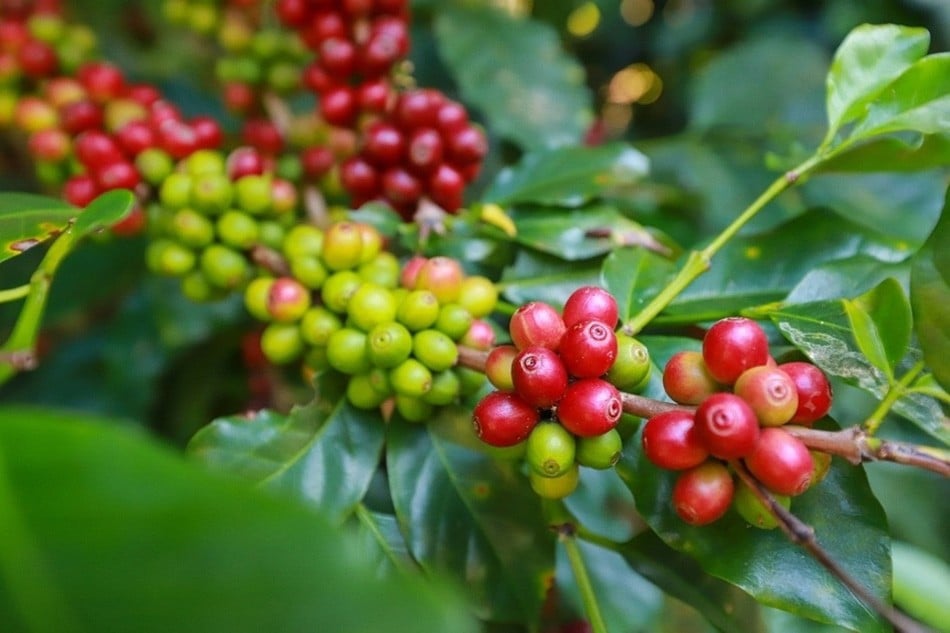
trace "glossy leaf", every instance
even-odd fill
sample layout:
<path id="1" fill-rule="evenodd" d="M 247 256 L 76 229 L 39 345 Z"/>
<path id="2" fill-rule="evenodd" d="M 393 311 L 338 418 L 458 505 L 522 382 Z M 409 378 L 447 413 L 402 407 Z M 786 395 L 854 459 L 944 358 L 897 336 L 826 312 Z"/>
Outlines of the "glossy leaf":
<path id="1" fill-rule="evenodd" d="M 601 284 L 617 299 L 621 321 L 626 321 L 636 314 L 663 289 L 676 273 L 676 268 L 672 262 L 650 251 L 640 248 L 614 249 L 605 259 L 601 271 Z"/>
<path id="2" fill-rule="evenodd" d="M 634 500 L 614 469 L 600 470 L 588 468 L 581 468 L 579 486 L 572 494 L 564 499 L 565 506 L 586 530 L 615 542 L 623 542 L 632 538 L 639 525 Z"/>
<path id="3" fill-rule="evenodd" d="M 0 195 L 0 263 L 24 252 L 30 248 L 59 234 L 79 212 L 77 208 L 63 201 L 35 194 L 3 192 Z"/>
<path id="4" fill-rule="evenodd" d="M 892 136 L 878 137 L 861 144 L 844 149 L 825 160 L 816 168 L 815 173 L 854 172 L 898 172 L 905 174 L 911 172 L 944 167 L 950 163 L 950 134 L 939 134 L 917 135 L 908 139 Z"/>
<path id="5" fill-rule="evenodd" d="M 910 304 L 900 284 L 890 277 L 870 291 L 853 300 L 846 299 L 842 302 L 858 347 L 871 362 L 892 380 L 894 376 L 894 370 L 905 354 L 910 343 L 912 328 L 912 318 Z"/>
<path id="6" fill-rule="evenodd" d="M 817 562 L 778 530 L 767 531 L 750 528 L 735 512 L 730 511 L 716 523 L 700 527 L 687 526 L 673 511 L 670 500 L 677 473 L 660 469 L 651 464 L 639 449 L 625 454 L 618 468 L 636 498 L 638 509 L 657 535 L 670 546 L 696 559 L 705 571 L 738 586 L 761 602 L 811 619 L 843 625 L 862 633 L 885 631 L 890 629 Z M 891 580 L 889 542 L 885 515 L 872 493 L 862 470 L 841 462 L 834 462 L 825 481 L 793 500 L 792 512 L 815 529 L 818 540 L 834 560 L 882 601 L 889 601 Z M 639 448 L 639 433 L 632 445 Z"/>
<path id="7" fill-rule="evenodd" d="M 4 579 L 4 591 L 0 592 L 0 627 L 8 632 L 35 631 L 77 632 L 134 630 L 143 632 L 194 631 L 234 633 L 268 631 L 476 631 L 462 601 L 443 587 L 408 576 L 381 581 L 361 558 L 355 544 L 308 508 L 216 477 L 152 442 L 143 434 L 122 429 L 114 421 L 86 418 L 39 409 L 6 407 L 0 410 L 0 532 L 0 574 Z"/>
<path id="8" fill-rule="evenodd" d="M 397 519 L 394 515 L 371 511 L 360 505 L 355 512 L 353 521 L 356 525 L 356 538 L 359 550 L 365 559 L 369 561 L 380 577 L 388 577 L 407 570 L 414 566 L 404 538 L 400 532 Z"/>
<path id="9" fill-rule="evenodd" d="M 484 113 L 494 131 L 527 149 L 560 146 L 579 142 L 593 119 L 590 94 L 585 84 L 584 69 L 563 51 L 557 32 L 547 25 L 527 18 L 519 19 L 492 7 L 453 5 L 440 8 L 434 26 L 440 55 L 452 71 L 461 88 L 463 98 Z"/>
<path id="10" fill-rule="evenodd" d="M 950 623 L 950 566 L 946 561 L 910 544 L 895 540 L 892 544 L 894 572 L 894 597 L 895 603 L 912 615 L 938 630 Z"/>
<path id="11" fill-rule="evenodd" d="M 596 147 L 572 147 L 532 152 L 525 155 L 518 164 L 501 171 L 484 195 L 484 200 L 504 205 L 529 204 L 569 207 L 578 207 L 614 189 L 632 185 L 646 175 L 649 169 L 649 160 L 638 151 L 624 144 L 615 143 Z"/>
<path id="12" fill-rule="evenodd" d="M 568 262 L 556 257 L 528 249 L 521 248 L 513 265 L 504 270 L 499 286 L 506 300 L 519 305 L 530 301 L 543 301 L 559 307 L 576 288 L 584 285 L 597 284 L 599 280 L 600 260 L 595 259 L 578 262 Z"/>
<path id="13" fill-rule="evenodd" d="M 478 441 L 471 430 L 470 411 L 459 409 L 442 414 L 439 421 L 426 426 L 414 425 L 398 420 L 391 423 L 386 458 L 392 496 L 399 522 L 413 556 L 426 570 L 445 570 L 466 587 L 480 617 L 491 620 L 530 620 L 537 616 L 544 594 L 544 580 L 552 573 L 554 565 L 553 535 L 542 517 L 539 499 L 530 489 L 526 478 L 520 471 L 520 462 L 496 460 L 476 448 Z"/>
<path id="14" fill-rule="evenodd" d="M 914 257 L 911 275 L 911 298 L 915 329 L 926 361 L 938 382 L 946 389 L 950 390 L 950 298 L 950 213 L 945 212 L 924 248 Z"/>
<path id="15" fill-rule="evenodd" d="M 902 288 L 909 287 L 910 271 L 909 262 L 887 263 L 865 255 L 856 256 L 831 261 L 813 268 L 805 276 L 790 292 L 783 301 L 786 305 L 853 297 L 870 290 L 889 277 L 899 281 Z"/>
<path id="16" fill-rule="evenodd" d="M 249 480 L 264 488 L 280 491 L 320 508 L 326 515 L 338 519 L 347 515 L 363 497 L 378 463 L 384 435 L 384 424 L 379 414 L 356 409 L 340 396 L 342 389 L 337 377 L 324 377 L 319 384 L 320 396 L 308 405 L 294 409 L 288 416 L 264 410 L 251 418 L 242 417 L 224 418 L 214 421 L 194 437 L 187 448 L 190 454 L 214 470 L 233 473 Z"/>
<path id="17" fill-rule="evenodd" d="M 894 25 L 872 25 L 864 24 L 852 30 L 837 49 L 826 79 L 828 117 L 830 134 L 834 134 L 842 125 L 862 117 L 870 103 L 896 78 L 914 62 L 926 54 L 931 37 L 926 29 Z"/>
<path id="18" fill-rule="evenodd" d="M 102 194 L 95 199 L 77 216 L 73 229 L 79 237 L 113 224 L 125 217 L 132 209 L 135 203 L 135 198 L 131 191 L 125 190 L 113 190 Z"/>
<path id="19" fill-rule="evenodd" d="M 621 235 L 628 234 L 652 244 L 655 240 L 642 226 L 623 216 L 616 208 L 609 205 L 596 204 L 576 209 L 568 209 L 552 207 L 519 207 L 510 214 L 517 225 L 516 241 L 531 248 L 565 260 L 575 261 L 606 254 L 614 248 Z"/>

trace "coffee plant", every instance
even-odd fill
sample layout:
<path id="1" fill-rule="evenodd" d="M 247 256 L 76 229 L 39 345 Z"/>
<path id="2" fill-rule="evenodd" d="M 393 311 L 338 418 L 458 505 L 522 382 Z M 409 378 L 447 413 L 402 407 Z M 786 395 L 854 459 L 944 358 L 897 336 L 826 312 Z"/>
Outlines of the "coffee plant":
<path id="1" fill-rule="evenodd" d="M 0 625 L 8 632 L 151 631 L 829 632 L 950 631 L 950 496 L 950 211 L 950 9 L 938 2 L 567 2 L 380 0 L 156 0 L 147 2 L 0 0 Z"/>

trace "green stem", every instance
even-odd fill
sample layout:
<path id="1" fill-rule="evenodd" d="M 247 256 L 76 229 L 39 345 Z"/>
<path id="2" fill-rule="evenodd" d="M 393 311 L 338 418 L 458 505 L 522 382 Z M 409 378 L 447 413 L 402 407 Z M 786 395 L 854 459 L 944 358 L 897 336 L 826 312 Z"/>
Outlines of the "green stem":
<path id="1" fill-rule="evenodd" d="M 22 298 L 28 295 L 30 290 L 30 284 L 25 284 L 17 287 L 4 290 L 0 290 L 0 303 L 4 303 L 14 301 Z"/>
<path id="2" fill-rule="evenodd" d="M 864 422 L 863 428 L 869 436 L 873 436 L 879 428 L 887 414 L 899 398 L 907 394 L 908 387 L 916 378 L 924 368 L 924 361 L 919 361 L 896 383 L 891 386 L 884 398 L 878 406 Z"/>
<path id="3" fill-rule="evenodd" d="M 607 633 L 607 629 L 599 608 L 599 604 L 585 565 L 572 525 L 564 525 L 559 531 L 559 539 L 564 546 L 581 595 L 587 617 L 591 625 L 593 633 Z"/>
<path id="4" fill-rule="evenodd" d="M 820 164 L 821 160 L 816 154 L 794 169 L 779 177 L 711 242 L 703 250 L 690 252 L 685 263 L 673 280 L 636 315 L 624 325 L 624 332 L 630 335 L 636 335 L 674 300 L 684 290 L 697 278 L 709 269 L 712 257 L 736 235 L 757 213 L 782 192 L 795 184 L 805 175 Z"/>

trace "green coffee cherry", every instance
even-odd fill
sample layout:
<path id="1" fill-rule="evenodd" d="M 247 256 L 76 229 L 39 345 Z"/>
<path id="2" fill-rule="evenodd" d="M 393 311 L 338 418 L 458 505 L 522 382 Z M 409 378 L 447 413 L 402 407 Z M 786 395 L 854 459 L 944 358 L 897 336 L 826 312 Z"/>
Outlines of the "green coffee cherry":
<path id="1" fill-rule="evenodd" d="M 166 152 L 157 148 L 150 148 L 139 153 L 134 162 L 137 169 L 145 181 L 154 186 L 158 186 L 171 174 L 174 167 L 174 162 L 170 155 Z"/>
<path id="2" fill-rule="evenodd" d="M 322 306 L 315 306 L 306 311 L 300 321 L 301 336 L 309 345 L 324 347 L 328 344 L 330 336 L 336 331 L 343 327 L 340 318 L 334 313 Z"/>
<path id="3" fill-rule="evenodd" d="M 442 306 L 435 324 L 435 329 L 441 331 L 450 337 L 453 341 L 457 341 L 463 337 L 470 327 L 473 320 L 472 315 L 464 308 L 460 305 L 455 303 L 452 303 Z"/>
<path id="4" fill-rule="evenodd" d="M 478 393 L 483 389 L 487 382 L 483 373 L 466 367 L 455 367 L 450 371 L 453 371 L 459 379 L 460 385 L 460 395 L 465 396 L 473 395 Z"/>
<path id="5" fill-rule="evenodd" d="M 396 315 L 397 320 L 412 331 L 424 330 L 434 325 L 439 317 L 440 307 L 438 300 L 433 293 L 427 290 L 414 290 L 407 293 L 399 303 Z"/>
<path id="6" fill-rule="evenodd" d="M 621 391 L 634 392 L 645 387 L 645 381 L 649 380 L 652 365 L 648 349 L 639 340 L 621 333 L 617 334 L 618 351 L 616 359 L 607 374 L 607 379 Z"/>
<path id="7" fill-rule="evenodd" d="M 542 422 L 533 429 L 527 439 L 525 458 L 532 471 L 545 477 L 558 477 L 574 467 L 575 459 L 576 441 L 573 435 L 557 422 Z"/>
<path id="8" fill-rule="evenodd" d="M 580 465 L 597 469 L 607 469 L 613 467 L 622 455 L 622 439 L 617 429 L 612 429 L 601 435 L 590 437 L 584 437 L 577 439 L 576 460 Z"/>
<path id="9" fill-rule="evenodd" d="M 362 222 L 357 224 L 361 237 L 361 244 L 362 246 L 359 264 L 364 264 L 370 262 L 382 252 L 383 246 L 383 238 L 380 232 L 373 226 Z"/>
<path id="10" fill-rule="evenodd" d="M 294 324 L 284 323 L 272 323 L 263 330 L 261 337 L 261 349 L 266 358 L 274 364 L 285 364 L 296 360 L 303 352 L 305 346 L 298 327 Z"/>
<path id="11" fill-rule="evenodd" d="M 205 302 L 217 299 L 220 295 L 220 289 L 214 287 L 200 270 L 195 270 L 187 275 L 182 279 L 181 286 L 182 292 L 186 298 L 197 303 Z"/>
<path id="12" fill-rule="evenodd" d="M 327 360 L 330 366 L 343 373 L 351 375 L 368 372 L 372 367 L 366 350 L 367 344 L 367 334 L 358 330 L 344 327 L 332 333 L 329 338 L 327 345 Z"/>
<path id="13" fill-rule="evenodd" d="M 377 367 L 386 368 L 395 367 L 410 357 L 412 349 L 413 340 L 411 335 L 407 329 L 398 322 L 392 322 L 378 324 L 369 331 L 367 339 L 367 350 L 371 363 Z"/>
<path id="14" fill-rule="evenodd" d="M 431 419 L 434 411 L 434 407 L 418 398 L 397 393 L 395 397 L 395 402 L 396 410 L 402 418 L 410 422 L 422 423 Z"/>
<path id="15" fill-rule="evenodd" d="M 564 473 L 555 477 L 546 477 L 539 474 L 532 469 L 529 469 L 529 482 L 534 492 L 543 498 L 552 499 L 560 499 L 568 496 L 576 489 L 579 482 L 579 467 L 575 464 Z"/>
<path id="16" fill-rule="evenodd" d="M 347 312 L 354 325 L 360 329 L 368 331 L 378 324 L 395 321 L 397 308 L 395 299 L 388 289 L 369 283 L 364 283 L 354 292 L 347 305 Z"/>
<path id="17" fill-rule="evenodd" d="M 362 253 L 362 232 L 356 222 L 342 221 L 332 225 L 325 231 L 322 257 L 324 262 L 329 269 L 335 271 L 355 268 L 361 263 Z"/>
<path id="18" fill-rule="evenodd" d="M 377 390 L 369 374 L 358 374 L 350 377 L 347 385 L 346 392 L 347 399 L 357 408 L 370 410 L 378 408 L 390 395 L 386 392 Z"/>
<path id="19" fill-rule="evenodd" d="M 318 256 L 299 256 L 288 260 L 292 275 L 309 288 L 316 290 L 321 288 L 328 278 L 329 273 Z"/>
<path id="20" fill-rule="evenodd" d="M 189 175 L 175 172 L 171 174 L 163 181 L 159 191 L 159 199 L 161 204 L 165 207 L 171 209 L 180 209 L 188 206 L 191 199 L 192 179 Z"/>
<path id="21" fill-rule="evenodd" d="M 179 277 L 185 275 L 195 267 L 196 257 L 193 251 L 175 241 L 169 240 L 157 240 L 149 245 L 146 259 L 150 269 L 160 274 Z"/>
<path id="22" fill-rule="evenodd" d="M 498 292 L 494 283 L 488 278 L 481 276 L 470 276 L 462 279 L 459 297 L 456 302 L 463 307 L 475 318 L 481 318 L 487 316 L 495 309 L 498 299 Z"/>
<path id="23" fill-rule="evenodd" d="M 181 208 L 171 217 L 168 229 L 178 241 L 192 248 L 202 248 L 212 243 L 215 237 L 214 225 L 207 217 L 190 208 Z"/>
<path id="24" fill-rule="evenodd" d="M 200 176 L 206 174 L 225 174 L 225 159 L 221 152 L 205 149 L 196 151 L 187 157 L 184 162 L 185 172 L 192 176 Z"/>
<path id="25" fill-rule="evenodd" d="M 380 252 L 375 257 L 361 264 L 357 270 L 358 273 L 365 281 L 374 283 L 385 288 L 393 289 L 397 287 L 400 273 L 400 264 L 396 256 L 388 252 Z"/>
<path id="26" fill-rule="evenodd" d="M 259 239 L 260 243 L 269 248 L 276 250 L 280 250 L 285 239 L 286 231 L 282 225 L 278 222 L 272 221 L 262 221 L 258 223 L 259 229 Z"/>
<path id="27" fill-rule="evenodd" d="M 252 280 L 245 289 L 244 296 L 244 304 L 249 313 L 255 318 L 262 321 L 271 321 L 271 315 L 268 308 L 268 298 L 275 279 L 268 277 L 259 277 Z"/>
<path id="28" fill-rule="evenodd" d="M 219 217 L 216 225 L 216 229 L 222 243 L 240 250 L 248 250 L 258 242 L 260 235 L 259 225 L 250 215 L 236 210 L 229 210 Z"/>
<path id="29" fill-rule="evenodd" d="M 325 306 L 336 313 L 345 314 L 350 300 L 362 284 L 360 276 L 351 270 L 343 270 L 330 275 L 324 283 L 321 289 L 321 298 Z"/>
<path id="30" fill-rule="evenodd" d="M 779 526 L 776 519 L 748 486 L 740 480 L 736 485 L 732 503 L 739 515 L 749 524 L 760 529 L 773 529 Z M 782 507 L 789 510 L 791 503 L 791 497 L 772 493 L 773 496 Z"/>
<path id="31" fill-rule="evenodd" d="M 253 215 L 263 215 L 272 209 L 271 179 L 269 176 L 252 174 L 241 177 L 234 183 L 235 197 L 235 202 L 240 209 Z"/>
<path id="32" fill-rule="evenodd" d="M 324 235 L 322 231 L 316 227 L 305 224 L 297 224 L 287 232 L 282 248 L 283 254 L 289 259 L 308 256 L 319 256 L 322 252 L 324 240 Z"/>
<path id="33" fill-rule="evenodd" d="M 456 401 L 460 394 L 461 388 L 461 382 L 456 372 L 451 369 L 448 369 L 434 373 L 433 372 L 431 389 L 421 397 L 422 401 L 433 406 L 444 406 L 452 403 Z"/>
<path id="34" fill-rule="evenodd" d="M 432 371 L 437 372 L 448 369 L 455 365 L 458 357 L 458 350 L 456 344 L 449 336 L 437 330 L 427 329 L 416 333 L 413 338 L 413 353 L 416 358 Z"/>
<path id="35" fill-rule="evenodd" d="M 394 393 L 418 398 L 430 391 L 432 386 L 432 375 L 429 369 L 416 359 L 408 358 L 390 371 L 390 379 Z"/>
<path id="36" fill-rule="evenodd" d="M 217 244 L 212 244 L 201 253 L 200 260 L 200 266 L 202 271 L 213 286 L 224 289 L 234 289 L 241 285 L 245 280 L 250 269 L 247 261 L 242 254 L 225 246 Z"/>

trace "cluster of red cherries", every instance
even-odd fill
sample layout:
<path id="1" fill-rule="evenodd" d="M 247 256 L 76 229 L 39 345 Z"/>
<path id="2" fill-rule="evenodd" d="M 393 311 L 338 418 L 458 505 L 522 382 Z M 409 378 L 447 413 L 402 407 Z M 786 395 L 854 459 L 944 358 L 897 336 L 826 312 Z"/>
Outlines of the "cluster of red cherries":
<path id="1" fill-rule="evenodd" d="M 828 413 L 833 395 L 826 377 L 818 367 L 806 362 L 774 363 L 765 333 L 759 325 L 748 318 L 734 317 L 717 321 L 705 334 L 701 351 L 682 351 L 671 357 L 664 369 L 663 384 L 669 396 L 679 404 L 699 406 L 671 410 L 652 416 L 643 427 L 642 444 L 645 456 L 658 467 L 681 472 L 673 488 L 672 501 L 676 513 L 688 524 L 703 525 L 716 521 L 733 505 L 748 522 L 759 527 L 776 526 L 755 493 L 743 484 L 735 485 L 731 468 L 744 467 L 787 508 L 792 497 L 802 494 L 828 471 L 828 456 L 810 451 L 803 442 L 782 427 L 791 424 L 810 426 Z"/>

